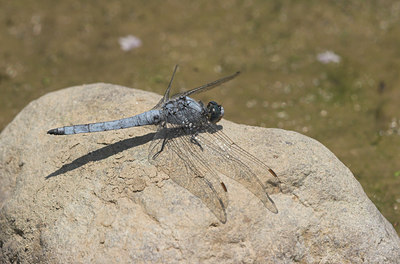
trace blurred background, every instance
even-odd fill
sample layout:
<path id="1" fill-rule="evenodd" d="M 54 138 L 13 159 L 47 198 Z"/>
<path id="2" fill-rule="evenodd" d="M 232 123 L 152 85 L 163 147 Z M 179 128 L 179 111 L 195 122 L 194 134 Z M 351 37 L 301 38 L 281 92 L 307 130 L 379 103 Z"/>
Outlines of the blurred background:
<path id="1" fill-rule="evenodd" d="M 112 83 L 163 94 L 175 64 L 181 66 L 174 83 L 175 92 L 192 88 L 240 70 L 242 74 L 223 88 L 199 95 L 198 99 L 207 100 L 212 98 L 223 104 L 226 111 L 225 118 L 238 123 L 267 127 L 276 127 L 296 131 L 316 139 L 329 148 L 354 174 L 370 198 L 400 234 L 400 81 L 400 2 L 388 0 L 341 1 L 237 0 L 211 1 L 108 1 L 54 1 L 50 0 L 26 1 L 0 0 L 0 131 L 30 102 L 49 92 L 76 85 L 99 82 Z"/>

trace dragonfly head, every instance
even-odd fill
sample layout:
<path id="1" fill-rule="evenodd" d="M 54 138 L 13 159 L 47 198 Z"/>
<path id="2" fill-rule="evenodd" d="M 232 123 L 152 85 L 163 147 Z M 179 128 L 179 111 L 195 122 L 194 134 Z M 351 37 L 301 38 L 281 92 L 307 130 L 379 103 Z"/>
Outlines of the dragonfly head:
<path id="1" fill-rule="evenodd" d="M 222 106 L 213 101 L 210 101 L 207 106 L 208 115 L 208 119 L 210 122 L 215 124 L 216 123 L 219 121 L 220 121 L 224 114 L 224 110 Z"/>

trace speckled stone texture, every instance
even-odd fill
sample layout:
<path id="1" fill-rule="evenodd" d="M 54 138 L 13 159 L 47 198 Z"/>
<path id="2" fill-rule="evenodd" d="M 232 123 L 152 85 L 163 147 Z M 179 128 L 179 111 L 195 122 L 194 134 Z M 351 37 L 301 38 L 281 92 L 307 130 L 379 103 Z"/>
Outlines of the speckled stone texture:
<path id="1" fill-rule="evenodd" d="M 0 140 L 0 263 L 7 263 L 244 263 L 400 263 L 400 239 L 391 225 L 374 206 L 350 171 L 330 151 L 317 141 L 297 133 L 278 129 L 268 129 L 239 125 L 222 120 L 223 131 L 241 146 L 274 169 L 282 183 L 281 191 L 270 194 L 279 209 L 278 215 L 268 211 L 256 197 L 240 184 L 221 174 L 229 193 L 226 224 L 221 224 L 199 199 L 172 181 L 148 162 L 146 154 L 155 129 L 144 127 L 98 133 L 67 136 L 53 136 L 45 134 L 47 130 L 59 126 L 117 119 L 134 115 L 150 109 L 159 100 L 160 96 L 138 90 L 107 84 L 100 83 L 69 88 L 48 94 L 31 103 L 1 132 Z"/>

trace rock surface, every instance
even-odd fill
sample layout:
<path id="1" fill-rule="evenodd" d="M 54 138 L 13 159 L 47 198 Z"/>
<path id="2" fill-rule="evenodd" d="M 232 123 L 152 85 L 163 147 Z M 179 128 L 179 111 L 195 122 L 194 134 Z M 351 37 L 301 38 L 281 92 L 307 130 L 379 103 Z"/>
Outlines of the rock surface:
<path id="1" fill-rule="evenodd" d="M 152 138 L 153 130 L 145 127 L 98 133 L 58 137 L 45 134 L 48 129 L 64 125 L 110 120 L 133 115 L 150 109 L 160 97 L 150 93 L 118 86 L 100 83 L 70 88 L 48 94 L 29 104 L 0 134 L 0 263 L 7 263 L 134 263 L 138 262 L 197 263 L 400 263 L 400 240 L 392 226 L 380 213 L 368 198 L 350 171 L 327 149 L 317 141 L 294 132 L 237 125 L 227 121 L 221 121 L 225 133 L 245 149 L 254 154 L 275 170 L 282 183 L 282 191 L 271 195 L 279 210 L 278 215 L 268 211 L 259 200 L 239 183 L 221 175 L 230 193 L 226 224 L 221 224 L 199 199 L 170 180 L 168 176 L 159 171 L 147 161 L 148 146 Z"/>

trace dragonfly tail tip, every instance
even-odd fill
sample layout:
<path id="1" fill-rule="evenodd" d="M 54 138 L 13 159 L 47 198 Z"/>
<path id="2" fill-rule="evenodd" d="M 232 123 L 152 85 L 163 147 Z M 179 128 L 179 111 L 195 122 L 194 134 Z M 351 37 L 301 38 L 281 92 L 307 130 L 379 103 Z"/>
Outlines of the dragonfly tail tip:
<path id="1" fill-rule="evenodd" d="M 62 130 L 61 132 L 60 130 L 56 128 L 57 129 L 51 129 L 47 131 L 47 134 L 56 135 L 62 135 L 64 134 Z"/>

